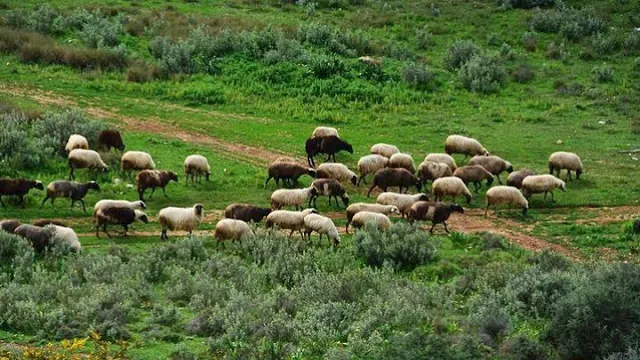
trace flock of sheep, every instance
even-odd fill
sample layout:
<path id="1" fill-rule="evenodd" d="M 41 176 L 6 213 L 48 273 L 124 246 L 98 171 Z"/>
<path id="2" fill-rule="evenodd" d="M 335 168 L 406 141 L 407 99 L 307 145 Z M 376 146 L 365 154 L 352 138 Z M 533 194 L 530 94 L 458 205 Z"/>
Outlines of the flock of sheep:
<path id="1" fill-rule="evenodd" d="M 294 158 L 282 157 L 270 164 L 264 187 L 273 179 L 279 187 L 281 180 L 285 188 L 275 190 L 271 196 L 271 208 L 266 208 L 240 203 L 231 204 L 224 211 L 225 218 L 216 224 L 214 236 L 219 243 L 225 240 L 240 240 L 254 233 L 248 223 L 257 223 L 266 218 L 266 228 L 278 228 L 299 233 L 303 239 L 310 239 L 313 232 L 326 236 L 329 242 L 335 245 L 340 244 L 340 235 L 332 220 L 316 211 L 316 200 L 322 195 L 339 207 L 339 197 L 346 209 L 347 233 L 350 225 L 358 229 L 369 222 L 382 231 L 391 226 L 390 215 L 395 214 L 412 221 L 428 220 L 432 222 L 431 232 L 439 222 L 449 232 L 446 222 L 453 212 L 464 213 L 464 209 L 454 201 L 459 196 L 463 196 L 469 204 L 473 196 L 467 185 L 472 184 L 476 194 L 484 180 L 489 188 L 496 177 L 501 185 L 492 187 L 486 193 L 485 217 L 489 207 L 504 205 L 520 207 L 525 215 L 529 209 L 528 198 L 533 194 L 544 193 L 545 198 L 556 189 L 566 190 L 565 182 L 557 178 L 562 170 L 567 170 L 567 179 L 571 179 L 572 170 L 578 180 L 583 170 L 582 162 L 576 154 L 565 152 L 554 152 L 549 159 L 549 175 L 537 175 L 530 169 L 514 171 L 511 163 L 489 153 L 476 139 L 453 134 L 445 140 L 445 153 L 430 153 L 416 169 L 413 158 L 393 145 L 377 143 L 371 147 L 371 154 L 362 156 L 357 163 L 358 175 L 343 164 L 326 162 L 315 167 L 314 157 L 324 154 L 335 161 L 335 153 L 342 151 L 353 153 L 353 146 L 339 137 L 336 129 L 329 127 L 317 127 L 305 145 L 309 166 L 300 165 Z M 143 198 L 146 190 L 151 189 L 150 198 L 158 187 L 167 197 L 165 188 L 171 181 L 178 182 L 178 176 L 175 172 L 155 169 L 155 164 L 150 154 L 140 151 L 124 151 L 125 147 L 118 130 L 106 130 L 100 133 L 98 140 L 99 148 L 107 152 L 114 148 L 123 153 L 120 160 L 120 170 L 129 175 L 137 171 L 135 179 L 139 200 L 135 201 L 103 199 L 95 204 L 93 214 L 96 237 L 101 229 L 109 236 L 107 225 L 122 225 L 125 235 L 130 225 L 136 221 L 147 223 L 150 218 L 142 211 L 147 208 Z M 41 208 L 49 201 L 53 207 L 57 198 L 70 198 L 72 207 L 78 201 L 86 212 L 84 198 L 89 190 L 100 190 L 99 185 L 94 181 L 83 183 L 73 181 L 77 169 L 86 169 L 90 174 L 95 171 L 108 171 L 108 167 L 97 151 L 91 150 L 85 137 L 74 133 L 65 145 L 68 152 L 69 180 L 57 180 L 48 184 Z M 61 222 L 42 220 L 30 225 L 15 220 L 0 221 L 0 229 L 18 234 L 29 239 L 36 250 L 40 251 L 59 242 L 68 243 L 73 249 L 81 249 L 76 233 Z M 190 233 L 200 225 L 204 215 L 203 204 L 196 204 L 188 208 L 168 207 L 159 211 L 158 220 L 162 227 L 161 238 L 167 240 L 167 231 L 186 231 Z M 24 196 L 32 189 L 46 190 L 41 182 L 32 179 L 0 179 L 0 204 L 4 195 L 17 196 L 24 208 Z M 344 182 L 359 186 L 369 175 L 373 175 L 367 196 L 377 187 L 383 191 L 377 198 L 376 203 L 350 203 Z M 187 182 L 200 182 L 203 175 L 208 182 L 211 170 L 206 157 L 191 154 L 185 159 L 184 170 Z M 316 178 L 308 188 L 296 188 L 299 178 L 304 175 Z M 457 167 L 452 154 L 463 154 L 471 159 L 466 166 Z M 429 201 L 429 196 L 421 191 L 428 181 L 432 181 L 433 201 Z M 507 186 L 503 186 L 499 175 L 507 171 Z M 411 187 L 416 187 L 417 194 L 406 194 Z M 454 203 L 444 203 L 445 197 L 451 197 Z M 393 187 L 398 187 L 398 193 L 387 191 Z M 289 206 L 296 211 L 281 209 Z"/>

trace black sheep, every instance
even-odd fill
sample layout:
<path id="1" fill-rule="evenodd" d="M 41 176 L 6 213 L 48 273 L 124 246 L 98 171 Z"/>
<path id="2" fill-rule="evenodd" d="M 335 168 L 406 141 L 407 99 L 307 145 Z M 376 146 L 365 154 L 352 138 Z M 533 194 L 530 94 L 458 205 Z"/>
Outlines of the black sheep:
<path id="1" fill-rule="evenodd" d="M 124 151 L 125 147 L 120 133 L 118 130 L 108 129 L 100 132 L 98 137 L 98 141 L 100 148 L 107 152 L 112 148 L 114 148 L 122 152 Z"/>
<path id="2" fill-rule="evenodd" d="M 346 151 L 353 154 L 353 149 L 352 145 L 337 136 L 329 136 L 325 137 L 312 137 L 308 139 L 305 145 L 309 166 L 315 167 L 315 163 L 313 157 L 319 154 L 328 154 L 327 162 L 333 158 L 334 163 L 336 161 L 335 156 L 336 153 L 342 151 Z"/>
<path id="3" fill-rule="evenodd" d="M 270 214 L 271 209 L 267 208 L 263 208 L 247 204 L 235 203 L 227 206 L 224 213 L 224 217 L 231 219 L 242 220 L 246 222 L 252 222 L 256 223 L 260 222 L 263 218 Z"/>
<path id="4" fill-rule="evenodd" d="M 404 187 L 405 189 L 404 193 L 406 193 L 410 186 L 416 186 L 418 193 L 422 188 L 422 183 L 418 178 L 409 171 L 403 168 L 386 168 L 378 170 L 375 174 L 373 181 L 367 195 L 368 198 L 372 191 L 376 186 L 380 188 L 386 193 L 388 187 L 399 186 L 399 191 L 401 194 Z"/>
<path id="5" fill-rule="evenodd" d="M 408 217 L 409 221 L 432 220 L 432 226 L 430 230 L 431 234 L 436 224 L 441 223 L 443 224 L 447 233 L 449 233 L 446 222 L 450 218 L 451 213 L 455 212 L 464 213 L 464 209 L 458 204 L 447 204 L 440 202 L 418 201 L 411 206 Z"/>
<path id="6" fill-rule="evenodd" d="M 288 182 L 289 185 L 296 186 L 298 183 L 298 179 L 303 175 L 308 175 L 314 178 L 316 177 L 316 172 L 314 169 L 306 167 L 296 163 L 284 162 L 275 162 L 269 166 L 268 173 L 268 177 L 266 178 L 264 186 L 266 187 L 271 178 L 275 179 L 277 185 L 279 185 L 279 181 L 281 180 Z"/>
<path id="7" fill-rule="evenodd" d="M 123 228 L 125 237 L 129 225 L 138 220 L 144 223 L 148 223 L 148 218 L 146 214 L 127 207 L 114 206 L 112 207 L 102 208 L 95 212 L 95 223 L 96 237 L 99 237 L 99 227 L 102 226 L 104 231 L 108 237 L 112 237 L 107 231 L 107 225 L 121 225 Z"/>
<path id="8" fill-rule="evenodd" d="M 16 179 L 4 178 L 0 178 L 0 203 L 2 206 L 6 206 L 2 200 L 2 196 L 18 196 L 23 207 L 25 207 L 24 196 L 32 189 L 44 190 L 44 186 L 41 181 L 22 179 L 20 178 Z"/>

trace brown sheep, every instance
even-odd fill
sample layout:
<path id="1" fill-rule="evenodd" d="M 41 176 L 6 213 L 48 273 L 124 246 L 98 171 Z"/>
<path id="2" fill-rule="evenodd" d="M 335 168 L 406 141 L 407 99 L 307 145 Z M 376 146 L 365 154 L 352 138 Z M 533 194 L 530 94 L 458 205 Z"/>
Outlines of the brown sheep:
<path id="1" fill-rule="evenodd" d="M 160 170 L 143 170 L 137 174 L 136 179 L 137 186 L 137 190 L 139 194 L 139 200 L 144 201 L 143 197 L 145 190 L 151 188 L 152 190 L 150 197 L 151 198 L 157 187 L 160 187 L 163 191 L 165 197 L 168 198 L 165 188 L 170 181 L 178 182 L 178 177 L 175 172 Z"/>
<path id="2" fill-rule="evenodd" d="M 292 186 L 296 186 L 298 183 L 298 179 L 303 175 L 308 175 L 314 178 L 316 177 L 316 172 L 314 169 L 306 167 L 296 163 L 286 162 L 273 162 L 268 169 L 268 176 L 263 187 L 266 187 L 271 178 L 275 179 L 277 185 L 279 186 L 280 179 Z"/>
<path id="3" fill-rule="evenodd" d="M 21 222 L 15 219 L 8 219 L 6 220 L 0 221 L 0 230 L 2 230 L 9 233 L 14 233 L 15 229 L 21 225 L 22 225 Z"/>
<path id="4" fill-rule="evenodd" d="M 94 190 L 99 191 L 100 187 L 94 180 L 87 183 L 81 183 L 63 180 L 59 180 L 50 183 L 47 188 L 47 193 L 40 207 L 42 209 L 46 201 L 49 199 L 53 207 L 56 198 L 71 198 L 71 207 L 73 210 L 73 206 L 78 200 L 81 204 L 85 213 L 87 212 L 83 198 L 85 197 L 89 190 Z"/>
<path id="5" fill-rule="evenodd" d="M 410 186 L 415 186 L 419 192 L 422 187 L 420 180 L 413 174 L 409 171 L 403 168 L 384 168 L 386 169 L 381 169 L 376 172 L 371 186 L 366 197 L 370 197 L 371 192 L 376 186 L 380 188 L 386 193 L 388 187 L 395 186 L 399 186 L 399 192 L 402 193 L 402 189 L 406 188 L 404 193 L 406 193 Z"/>
<path id="6" fill-rule="evenodd" d="M 323 178 L 314 181 L 311 185 L 312 189 L 311 191 L 311 195 L 309 198 L 309 206 L 310 208 L 313 201 L 313 207 L 317 208 L 316 201 L 319 196 L 329 196 L 329 205 L 331 205 L 331 197 L 335 198 L 336 206 L 339 206 L 338 201 L 338 196 L 342 199 L 345 209 L 349 203 L 349 197 L 344 187 L 341 183 L 334 179 L 330 179 Z"/>
<path id="7" fill-rule="evenodd" d="M 272 211 L 268 208 L 263 208 L 247 204 L 239 203 L 235 203 L 226 207 L 224 213 L 224 217 L 231 219 L 242 220 L 246 222 L 251 222 L 258 223 Z"/>
<path id="8" fill-rule="evenodd" d="M 25 207 L 24 196 L 32 189 L 44 190 L 44 186 L 42 182 L 35 180 L 30 180 L 19 178 L 15 179 L 7 178 L 0 178 L 0 203 L 2 206 L 6 206 L 2 200 L 2 196 L 18 196 L 20 201 L 19 203 L 22 204 L 23 208 Z"/>
<path id="9" fill-rule="evenodd" d="M 64 227 L 69 227 L 64 223 L 59 221 L 46 219 L 37 219 L 39 220 L 34 220 L 32 225 L 42 227 L 49 225 L 54 225 Z"/>
<path id="10" fill-rule="evenodd" d="M 32 246 L 37 253 L 42 253 L 45 249 L 51 245 L 51 239 L 53 235 L 51 228 L 44 228 L 27 224 L 23 224 L 18 227 L 14 230 L 14 233 L 20 236 L 29 240 Z"/>
<path id="11" fill-rule="evenodd" d="M 454 173 L 454 176 L 460 178 L 467 186 L 470 182 L 474 184 L 475 192 L 478 193 L 478 191 L 481 186 L 481 181 L 487 180 L 487 187 L 490 187 L 493 182 L 494 178 L 492 174 L 483 167 L 479 165 L 469 165 L 458 168 Z"/>
<path id="12" fill-rule="evenodd" d="M 100 132 L 98 136 L 98 143 L 100 148 L 106 152 L 109 152 L 113 147 L 121 152 L 123 152 L 125 148 L 121 135 L 119 131 L 114 129 L 108 129 Z"/>
<path id="13" fill-rule="evenodd" d="M 96 237 L 99 237 L 99 229 L 101 225 L 108 237 L 112 237 L 107 231 L 107 225 L 121 225 L 124 229 L 124 235 L 125 237 L 128 230 L 128 226 L 137 220 L 148 224 L 148 218 L 146 214 L 138 210 L 135 210 L 127 207 L 113 206 L 115 207 L 100 208 L 94 213 L 95 223 Z"/>
<path id="14" fill-rule="evenodd" d="M 409 221 L 432 220 L 432 226 L 430 230 L 431 234 L 436 224 L 441 223 L 443 224 L 447 233 L 449 233 L 446 222 L 450 218 L 451 213 L 455 212 L 464 213 L 464 209 L 458 204 L 447 204 L 440 202 L 434 202 L 420 201 L 413 204 L 409 213 Z"/>
<path id="15" fill-rule="evenodd" d="M 532 175 L 536 175 L 534 171 L 530 169 L 524 169 L 516 171 L 515 171 L 509 174 L 509 175 L 507 179 L 507 186 L 510 186 L 515 187 L 519 189 L 522 187 L 522 183 L 525 178 Z"/>

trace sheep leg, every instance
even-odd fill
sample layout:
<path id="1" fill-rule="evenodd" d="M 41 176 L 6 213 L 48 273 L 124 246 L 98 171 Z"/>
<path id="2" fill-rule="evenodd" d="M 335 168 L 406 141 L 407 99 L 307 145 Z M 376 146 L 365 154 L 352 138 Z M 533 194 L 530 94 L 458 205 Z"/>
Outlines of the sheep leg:
<path id="1" fill-rule="evenodd" d="M 497 177 L 499 184 L 503 185 L 501 184 L 503 184 L 500 178 L 499 174 L 495 176 Z"/>
<path id="2" fill-rule="evenodd" d="M 447 223 L 443 221 L 443 224 L 445 229 L 447 233 L 449 233 L 448 226 L 447 228 Z"/>
<path id="3" fill-rule="evenodd" d="M 368 196 L 369 198 L 372 191 L 376 186 L 375 182 L 374 182 L 369 189 L 367 194 L 367 198 Z"/>
<path id="4" fill-rule="evenodd" d="M 83 212 L 86 213 L 87 213 L 85 203 L 83 199 L 79 199 L 79 200 L 81 203 L 83 208 Z"/>
<path id="5" fill-rule="evenodd" d="M 107 234 L 108 237 L 111 238 L 111 235 L 108 233 L 107 228 L 107 224 L 105 224 L 107 223 L 103 224 L 103 233 L 104 231 L 106 235 Z"/>
<path id="6" fill-rule="evenodd" d="M 357 186 L 359 186 L 361 181 L 363 181 L 366 186 L 367 184 L 366 179 L 364 175 L 361 175 L 358 181 Z"/>
<path id="7" fill-rule="evenodd" d="M 432 222 L 432 228 L 431 226 L 430 232 L 432 235 L 435 225 L 436 225 L 435 221 L 433 224 Z"/>
<path id="8" fill-rule="evenodd" d="M 96 237 L 100 238 L 99 237 L 99 226 L 100 224 L 96 222 L 95 229 L 96 233 Z"/>
<path id="9" fill-rule="evenodd" d="M 485 219 L 488 215 L 488 213 L 489 205 L 487 204 L 485 210 L 485 214 L 484 212 Z M 497 209 L 496 210 L 497 212 Z"/>
<path id="10" fill-rule="evenodd" d="M 301 235 L 302 240 L 305 241 L 306 239 L 305 234 L 303 234 L 302 230 L 298 230 L 300 235 Z M 309 236 L 310 238 L 310 234 L 309 232 Z"/>
<path id="11" fill-rule="evenodd" d="M 567 170 L 567 176 L 566 180 L 568 181 L 572 180 L 571 171 L 569 170 Z"/>
<path id="12" fill-rule="evenodd" d="M 546 201 L 547 193 L 549 193 L 545 191 L 543 200 Z"/>
<path id="13" fill-rule="evenodd" d="M 27 207 L 25 206 L 24 195 L 21 195 L 19 196 L 20 202 L 18 202 L 22 205 L 22 209 L 23 208 Z"/>
<path id="14" fill-rule="evenodd" d="M 70 169 L 69 180 L 73 180 L 75 178 L 74 173 L 74 169 L 72 166 Z"/>
<path id="15" fill-rule="evenodd" d="M 266 180 L 265 181 L 264 188 L 266 188 L 268 183 L 270 180 L 271 178 L 272 180 L 272 176 L 268 176 Z M 277 179 L 276 182 L 277 184 Z"/>
<path id="16" fill-rule="evenodd" d="M 156 188 L 154 187 L 153 186 L 152 191 L 149 197 L 151 200 L 153 193 L 154 193 Z"/>
<path id="17" fill-rule="evenodd" d="M 479 187 L 480 189 L 479 183 L 475 182 L 473 183 L 474 185 L 476 195 L 479 191 Z"/>
<path id="18" fill-rule="evenodd" d="M 466 160 L 468 156 L 468 154 L 465 154 L 464 158 L 462 159 L 461 163 L 464 163 L 465 159 Z"/>
<path id="19" fill-rule="evenodd" d="M 6 206 L 4 202 L 2 200 L 2 196 L 0 196 L 0 203 L 4 208 Z"/>
<path id="20" fill-rule="evenodd" d="M 139 192 L 138 190 L 139 196 L 139 200 L 144 201 L 143 197 L 144 191 L 145 190 L 140 190 Z"/>
<path id="21" fill-rule="evenodd" d="M 288 236 L 288 238 L 290 238 L 294 232 L 296 230 L 291 230 Z"/>
<path id="22" fill-rule="evenodd" d="M 557 202 L 555 201 L 553 192 L 551 190 L 550 194 L 551 194 L 552 203 L 553 203 Z"/>
<path id="23" fill-rule="evenodd" d="M 163 228 L 161 232 L 161 240 L 167 240 L 168 236 L 167 238 L 167 229 L 165 228 Z M 218 240 L 218 244 L 220 242 L 219 238 Z"/>
<path id="24" fill-rule="evenodd" d="M 162 187 L 162 190 L 165 198 L 169 198 L 168 197 L 166 193 L 165 187 Z"/>
<path id="25" fill-rule="evenodd" d="M 49 199 L 48 194 L 43 201 L 42 201 L 40 209 L 42 209 L 45 203 L 48 199 Z"/>
<path id="26" fill-rule="evenodd" d="M 74 205 L 76 200 L 72 199 L 71 202 L 70 209 L 73 210 L 73 205 Z"/>

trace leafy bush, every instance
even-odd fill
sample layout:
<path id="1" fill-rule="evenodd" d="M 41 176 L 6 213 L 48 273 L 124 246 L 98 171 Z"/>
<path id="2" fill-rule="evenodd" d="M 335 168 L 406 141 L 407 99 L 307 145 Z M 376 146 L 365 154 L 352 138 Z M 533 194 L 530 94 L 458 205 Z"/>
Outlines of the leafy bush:
<path id="1" fill-rule="evenodd" d="M 309 67 L 312 74 L 319 78 L 328 78 L 335 75 L 338 75 L 346 71 L 346 65 L 341 59 L 335 56 L 307 53 L 303 58 L 302 62 Z"/>
<path id="2" fill-rule="evenodd" d="M 593 37 L 591 42 L 592 46 L 596 53 L 600 55 L 609 55 L 613 53 L 616 49 L 618 45 L 616 38 L 612 36 L 607 36 L 602 33 L 598 32 Z"/>
<path id="3" fill-rule="evenodd" d="M 479 54 L 480 50 L 472 41 L 468 40 L 458 40 L 449 48 L 446 55 L 444 60 L 446 68 L 451 71 L 458 70 L 474 56 Z"/>
<path id="4" fill-rule="evenodd" d="M 592 35 L 598 32 L 602 32 L 605 28 L 604 22 L 594 14 L 593 10 L 589 8 L 575 9 L 563 4 L 556 10 L 536 10 L 531 20 L 530 25 L 533 30 L 546 33 L 561 33 L 567 40 L 576 41 L 584 37 Z"/>
<path id="5" fill-rule="evenodd" d="M 530 52 L 535 52 L 535 51 L 537 47 L 537 37 L 535 33 L 533 32 L 525 32 L 522 37 L 522 43 L 526 50 Z"/>
<path id="6" fill-rule="evenodd" d="M 550 59 L 561 60 L 563 61 L 567 59 L 569 55 L 569 53 L 566 49 L 566 45 L 564 41 L 563 41 L 559 43 L 559 44 L 555 42 L 551 42 L 548 47 L 547 50 L 546 56 Z"/>
<path id="7" fill-rule="evenodd" d="M 71 134 L 81 134 L 89 140 L 90 147 L 95 148 L 97 144 L 98 133 L 104 129 L 104 125 L 100 122 L 88 120 L 80 110 L 76 109 L 69 109 L 61 112 L 51 112 L 45 113 L 41 119 L 33 124 L 33 132 L 37 134 L 41 141 L 41 145 L 48 149 L 52 149 L 56 153 L 66 157 L 65 145 Z"/>
<path id="8" fill-rule="evenodd" d="M 502 0 L 502 6 L 508 8 L 518 8 L 527 9 L 540 8 L 551 7 L 555 5 L 556 0 Z"/>
<path id="9" fill-rule="evenodd" d="M 525 63 L 519 65 L 511 71 L 511 75 L 514 81 L 521 83 L 527 83 L 535 78 L 535 71 L 530 65 Z"/>
<path id="10" fill-rule="evenodd" d="M 548 352 L 543 345 L 530 338 L 521 335 L 516 337 L 511 338 L 504 343 L 500 351 L 501 358 L 508 360 L 545 360 L 550 358 Z"/>
<path id="11" fill-rule="evenodd" d="M 120 41 L 119 37 L 122 31 L 122 24 L 120 16 L 113 21 L 108 18 L 101 16 L 96 12 L 94 15 L 86 19 L 79 34 L 79 36 L 86 45 L 92 48 L 112 47 L 118 45 Z"/>
<path id="12" fill-rule="evenodd" d="M 425 50 L 429 48 L 433 43 L 433 35 L 428 29 L 426 26 L 416 31 L 416 48 L 420 50 Z"/>
<path id="13" fill-rule="evenodd" d="M 592 73 L 594 77 L 595 80 L 600 83 L 612 82 L 614 78 L 614 71 L 611 67 L 604 65 L 602 66 L 596 66 L 592 69 Z"/>
<path id="14" fill-rule="evenodd" d="M 632 32 L 628 34 L 627 38 L 624 41 L 624 50 L 626 54 L 635 54 L 639 52 L 640 52 L 640 32 L 636 31 L 632 31 Z"/>
<path id="15" fill-rule="evenodd" d="M 433 87 L 433 83 L 435 75 L 428 67 L 415 64 L 407 64 L 402 70 L 402 78 L 410 87 L 423 90 Z"/>
<path id="16" fill-rule="evenodd" d="M 505 80 L 507 73 L 496 58 L 482 55 L 476 55 L 463 65 L 458 72 L 458 76 L 460 80 L 467 89 L 474 92 L 487 93 L 495 92 L 501 87 Z"/>
<path id="17" fill-rule="evenodd" d="M 156 66 L 151 64 L 144 64 L 140 63 L 133 65 L 127 69 L 126 78 L 129 82 L 143 83 L 151 81 L 157 79 L 161 77 L 161 73 L 160 69 Z"/>

